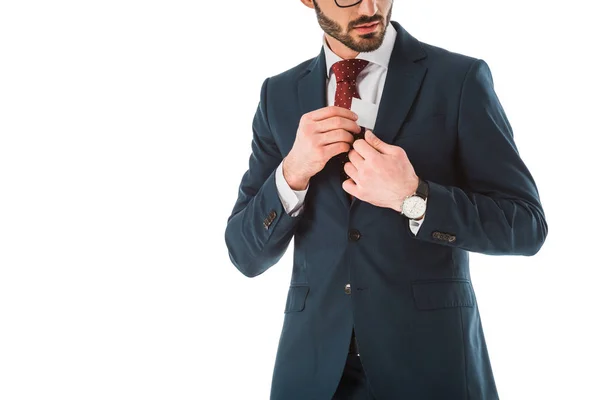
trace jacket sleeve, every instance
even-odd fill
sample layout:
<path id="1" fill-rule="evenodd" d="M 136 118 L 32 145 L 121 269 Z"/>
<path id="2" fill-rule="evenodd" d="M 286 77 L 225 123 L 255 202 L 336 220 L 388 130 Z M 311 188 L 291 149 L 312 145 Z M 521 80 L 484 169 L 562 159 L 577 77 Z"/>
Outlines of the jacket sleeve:
<path id="1" fill-rule="evenodd" d="M 533 178 L 520 156 L 513 137 L 512 129 L 494 90 L 491 72 L 485 61 L 476 58 L 465 76 L 459 103 L 458 128 L 458 152 L 456 161 L 463 178 L 461 187 L 449 186 L 427 180 L 429 185 L 426 216 L 415 239 L 458 247 L 469 251 L 494 255 L 523 255 L 530 256 L 536 254 L 544 243 L 548 229 L 537 188 Z"/>
<path id="2" fill-rule="evenodd" d="M 267 89 L 269 77 L 262 84 L 259 103 L 252 123 L 253 133 L 251 147 L 252 151 L 249 160 L 249 167 L 242 177 L 237 199 L 227 222 L 224 236 L 230 259 L 236 268 L 247 277 L 256 277 L 278 262 L 287 249 L 301 215 L 293 216 L 286 213 L 278 195 L 275 178 L 277 167 L 282 160 L 282 156 L 274 140 L 267 118 Z"/>

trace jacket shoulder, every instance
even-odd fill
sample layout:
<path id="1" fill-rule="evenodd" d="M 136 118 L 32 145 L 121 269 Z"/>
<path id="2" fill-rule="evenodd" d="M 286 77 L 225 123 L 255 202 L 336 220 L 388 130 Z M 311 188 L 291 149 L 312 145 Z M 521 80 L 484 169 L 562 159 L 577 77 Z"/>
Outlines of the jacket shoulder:
<path id="1" fill-rule="evenodd" d="M 268 77 L 270 83 L 278 86 L 282 84 L 288 83 L 294 83 L 304 75 L 308 72 L 310 64 L 314 62 L 318 56 L 317 56 L 301 62 L 294 66 L 286 70 L 275 75 L 270 76 Z"/>
<path id="2" fill-rule="evenodd" d="M 428 67 L 446 74 L 458 74 L 463 75 L 467 72 L 474 62 L 480 59 L 477 57 L 456 52 L 437 46 L 428 43 L 420 42 L 420 45 L 427 55 L 427 58 L 425 58 L 424 63 Z"/>

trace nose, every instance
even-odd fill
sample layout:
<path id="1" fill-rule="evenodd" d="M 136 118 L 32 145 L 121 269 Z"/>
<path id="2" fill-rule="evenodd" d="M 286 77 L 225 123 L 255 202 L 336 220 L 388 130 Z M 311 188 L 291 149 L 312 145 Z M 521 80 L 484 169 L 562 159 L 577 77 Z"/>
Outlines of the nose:
<path id="1" fill-rule="evenodd" d="M 375 14 L 377 11 L 377 0 L 363 0 L 359 5 L 359 10 L 358 10 L 361 15 L 367 15 L 371 16 Z"/>

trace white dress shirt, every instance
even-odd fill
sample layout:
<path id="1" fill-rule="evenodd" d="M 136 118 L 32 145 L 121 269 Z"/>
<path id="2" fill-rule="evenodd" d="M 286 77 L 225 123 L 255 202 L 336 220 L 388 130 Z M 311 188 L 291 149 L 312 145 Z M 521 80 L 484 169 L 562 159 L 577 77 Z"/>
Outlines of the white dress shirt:
<path id="1" fill-rule="evenodd" d="M 387 28 L 385 36 L 381 46 L 376 51 L 359 53 L 355 58 L 369 61 L 369 63 L 359 74 L 356 81 L 357 87 L 361 100 L 374 104 L 378 110 L 387 74 L 388 66 L 396 36 L 395 27 L 390 23 Z M 292 216 L 298 216 L 303 210 L 304 199 L 310 185 L 305 190 L 292 190 L 284 178 L 283 173 L 283 161 L 277 168 L 275 180 L 279 197 L 286 212 Z M 342 59 L 330 49 L 323 34 L 323 43 L 326 62 L 327 80 L 327 102 L 328 106 L 334 105 L 334 99 L 337 82 L 335 75 L 331 70 L 331 66 Z M 416 235 L 424 218 L 418 221 L 408 220 L 411 231 Z M 332 74 L 334 79 L 330 79 Z"/>

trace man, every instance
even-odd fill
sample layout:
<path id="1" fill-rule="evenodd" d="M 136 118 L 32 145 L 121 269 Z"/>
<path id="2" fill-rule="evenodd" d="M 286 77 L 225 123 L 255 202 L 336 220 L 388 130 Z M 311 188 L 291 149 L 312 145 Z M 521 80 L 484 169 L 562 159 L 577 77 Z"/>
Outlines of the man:
<path id="1" fill-rule="evenodd" d="M 284 310 L 284 320 L 271 384 L 271 399 L 397 399 L 490 400 L 498 397 L 469 270 L 468 251 L 494 255 L 535 255 L 543 245 L 548 231 L 536 184 L 519 155 L 507 117 L 495 93 L 490 69 L 483 60 L 455 53 L 418 41 L 390 17 L 393 0 L 300 0 L 315 10 L 325 37 L 319 55 L 263 82 L 253 125 L 252 153 L 224 234 L 231 261 L 247 277 L 257 277 L 279 261 L 294 236 L 293 272 Z M 375 126 L 367 126 L 369 107 L 376 112 Z"/>

